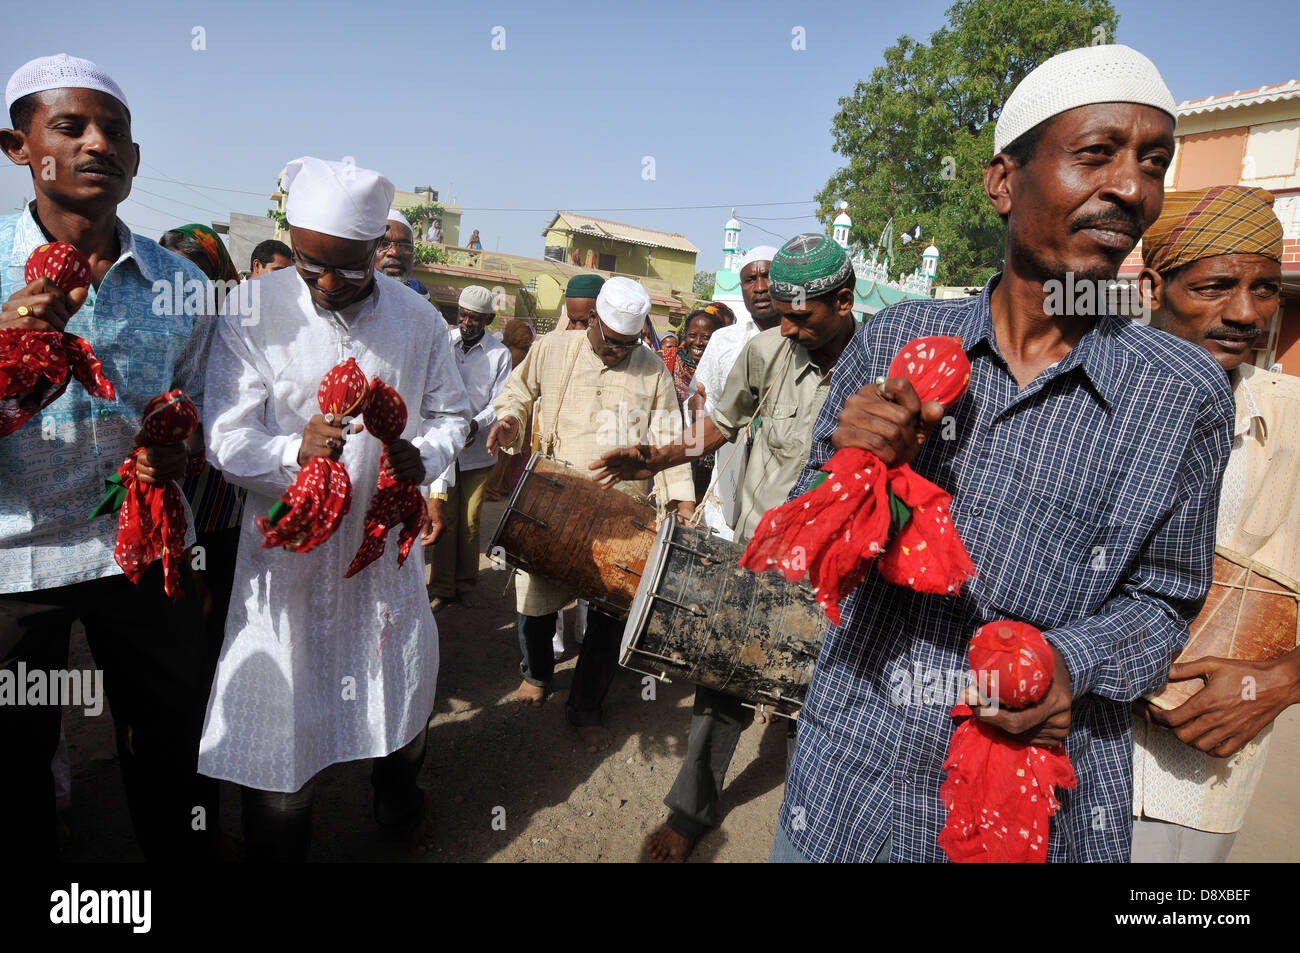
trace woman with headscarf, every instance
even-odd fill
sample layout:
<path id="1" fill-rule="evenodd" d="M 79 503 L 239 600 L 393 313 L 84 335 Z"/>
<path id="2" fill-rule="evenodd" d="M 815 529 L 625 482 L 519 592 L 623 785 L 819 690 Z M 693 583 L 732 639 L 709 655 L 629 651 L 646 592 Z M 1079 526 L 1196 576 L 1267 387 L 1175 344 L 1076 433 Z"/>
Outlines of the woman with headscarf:
<path id="1" fill-rule="evenodd" d="M 184 480 L 182 490 L 190 504 L 195 519 L 196 551 L 201 550 L 203 556 L 194 558 L 195 569 L 202 571 L 202 578 L 211 597 L 211 605 L 203 608 L 207 615 L 213 658 L 220 651 L 233 584 L 241 521 L 246 491 L 227 483 L 218 470 L 205 462 L 201 472 Z M 160 245 L 194 263 L 214 285 L 216 307 L 220 307 L 225 296 L 240 280 L 239 272 L 220 237 L 209 227 L 199 224 L 190 224 L 164 232 L 159 241 Z"/>
<path id="2" fill-rule="evenodd" d="M 188 259 L 201 269 L 210 281 L 228 283 L 216 285 L 218 292 L 228 291 L 231 284 L 240 282 L 240 275 L 227 249 L 217 233 L 207 226 L 199 224 L 190 224 L 166 231 L 158 242 L 161 246 Z M 219 297 L 216 304 L 222 304 Z"/>

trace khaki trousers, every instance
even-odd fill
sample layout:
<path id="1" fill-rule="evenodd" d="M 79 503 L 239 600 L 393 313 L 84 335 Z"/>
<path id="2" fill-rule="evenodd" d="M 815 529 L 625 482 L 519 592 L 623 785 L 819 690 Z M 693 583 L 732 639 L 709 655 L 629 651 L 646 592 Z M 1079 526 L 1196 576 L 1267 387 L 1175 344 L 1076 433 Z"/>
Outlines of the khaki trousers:
<path id="1" fill-rule="evenodd" d="M 425 547 L 426 561 L 430 566 L 429 595 L 449 600 L 474 589 L 478 581 L 480 546 L 480 515 L 484 497 L 484 488 L 493 471 L 491 466 L 467 471 L 457 470 L 456 484 L 449 489 L 444 509 L 445 529 L 432 547 Z"/>

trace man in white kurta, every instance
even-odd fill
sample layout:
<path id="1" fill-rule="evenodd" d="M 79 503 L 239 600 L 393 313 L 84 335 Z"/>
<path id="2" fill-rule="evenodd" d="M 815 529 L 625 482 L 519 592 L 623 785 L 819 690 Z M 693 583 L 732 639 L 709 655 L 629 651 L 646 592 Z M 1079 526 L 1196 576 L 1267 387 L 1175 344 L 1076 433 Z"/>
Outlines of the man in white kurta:
<path id="1" fill-rule="evenodd" d="M 717 406 L 729 375 L 745 345 L 760 332 L 779 325 L 780 315 L 774 308 L 769 292 L 768 271 L 777 247 L 765 245 L 753 248 L 745 254 L 740 263 L 739 279 L 742 298 L 748 315 L 732 325 L 720 328 L 711 336 L 691 382 L 691 396 L 685 409 L 688 428 L 699 415 L 710 415 Z M 711 484 L 703 502 L 703 521 L 712 533 L 731 541 L 734 537 L 734 523 L 739 510 L 740 485 L 742 480 L 749 437 L 748 433 L 718 450 Z"/>
<path id="2" fill-rule="evenodd" d="M 379 559 L 348 580 L 343 575 L 362 541 L 367 507 L 375 492 L 383 447 L 375 437 L 345 425 L 324 442 L 346 466 L 353 486 L 351 508 L 329 540 L 307 553 L 261 548 L 264 536 L 255 524 L 287 489 L 322 432 L 317 387 L 336 364 L 354 358 L 369 381 L 379 377 L 402 396 L 409 414 L 402 438 L 418 453 L 425 484 L 449 465 L 468 434 L 470 410 L 441 322 L 432 307 L 407 286 L 373 271 L 374 239 L 383 232 L 393 186 L 368 184 L 358 168 L 322 185 L 314 178 L 339 172 L 297 159 L 307 165 L 299 172 L 300 206 L 295 218 L 295 185 L 286 172 L 296 267 L 259 278 L 256 299 L 227 304 L 215 336 L 207 372 L 205 419 L 209 458 L 232 482 L 249 490 L 224 642 L 200 748 L 200 772 L 262 792 L 303 793 L 290 808 L 310 820 L 310 780 L 331 763 L 387 756 L 415 743 L 422 761 L 424 732 L 433 707 L 438 661 L 437 631 L 425 591 L 420 557 L 398 566 L 395 539 Z M 359 249 L 361 267 L 346 268 L 319 251 L 308 260 L 303 250 L 332 235 Z M 340 305 L 320 305 L 339 287 Z M 377 815 L 380 811 L 380 762 L 376 769 Z M 252 850 L 245 797 L 245 833 Z M 367 199 L 379 206 L 377 214 L 366 211 Z M 293 859 L 306 854 L 300 838 Z"/>

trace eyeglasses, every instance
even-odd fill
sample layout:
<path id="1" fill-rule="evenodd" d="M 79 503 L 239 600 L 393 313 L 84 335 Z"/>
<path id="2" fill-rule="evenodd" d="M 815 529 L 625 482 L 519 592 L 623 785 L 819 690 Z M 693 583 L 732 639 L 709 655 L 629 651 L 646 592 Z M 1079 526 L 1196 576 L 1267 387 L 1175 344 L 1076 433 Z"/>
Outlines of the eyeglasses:
<path id="1" fill-rule="evenodd" d="M 638 346 L 641 342 L 637 341 L 630 343 L 613 343 L 609 342 L 603 330 L 603 326 L 598 319 L 596 325 L 604 346 L 610 350 L 619 352 L 626 353 Z"/>
<path id="2" fill-rule="evenodd" d="M 363 270 L 345 269 L 321 265 L 304 260 L 296 250 L 292 249 L 295 267 L 317 279 L 329 271 L 347 281 L 359 281 L 369 277 L 373 270 L 373 260 L 374 254 L 372 252 L 370 266 Z"/>
<path id="3" fill-rule="evenodd" d="M 414 243 L 406 240 L 393 240 L 386 237 L 381 237 L 378 242 L 377 249 L 381 250 L 391 246 L 403 251 L 412 251 L 414 247 Z"/>

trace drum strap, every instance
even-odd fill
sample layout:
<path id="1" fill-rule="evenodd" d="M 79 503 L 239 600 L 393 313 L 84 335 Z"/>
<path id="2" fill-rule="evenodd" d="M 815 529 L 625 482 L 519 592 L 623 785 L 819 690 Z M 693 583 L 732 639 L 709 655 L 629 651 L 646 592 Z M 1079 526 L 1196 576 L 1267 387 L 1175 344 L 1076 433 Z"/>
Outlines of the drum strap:
<path id="1" fill-rule="evenodd" d="M 542 452 L 546 457 L 554 458 L 554 447 L 557 434 L 560 413 L 577 359 L 581 350 L 581 344 L 574 352 L 563 381 L 558 402 L 552 415 L 552 419 L 548 434 L 542 443 Z M 582 335 L 584 342 L 587 336 Z"/>
<path id="2" fill-rule="evenodd" d="M 773 376 L 761 397 L 750 421 L 759 419 L 773 389 L 781 379 L 793 356 L 795 345 L 789 344 L 785 349 L 785 356 L 777 373 Z M 697 507 L 689 525 L 696 528 L 702 520 L 704 505 L 710 502 L 715 506 L 721 507 L 722 500 L 716 495 L 713 484 L 711 484 L 701 505 Z M 743 449 L 745 441 L 740 440 L 738 435 L 738 439 L 733 443 L 725 463 L 717 468 L 718 472 L 729 467 L 735 454 Z"/>

